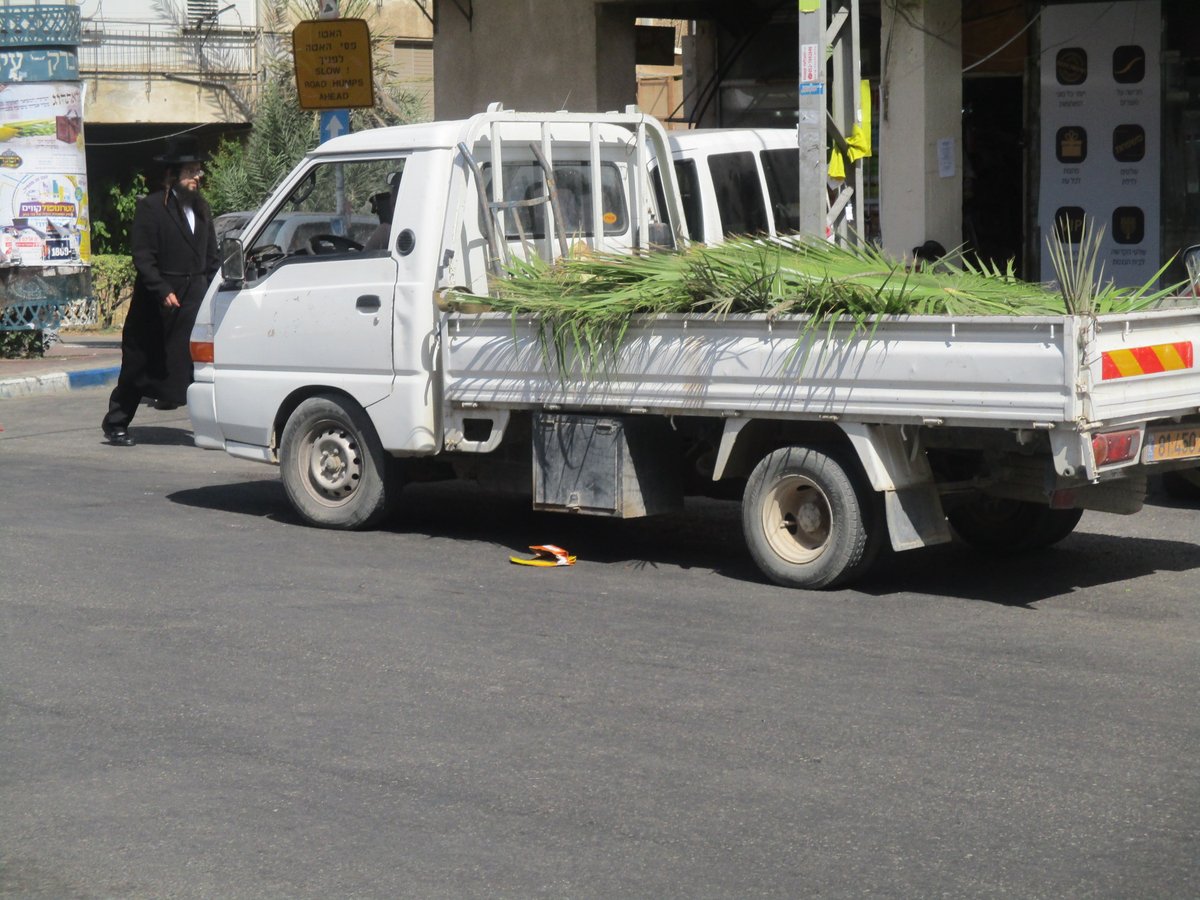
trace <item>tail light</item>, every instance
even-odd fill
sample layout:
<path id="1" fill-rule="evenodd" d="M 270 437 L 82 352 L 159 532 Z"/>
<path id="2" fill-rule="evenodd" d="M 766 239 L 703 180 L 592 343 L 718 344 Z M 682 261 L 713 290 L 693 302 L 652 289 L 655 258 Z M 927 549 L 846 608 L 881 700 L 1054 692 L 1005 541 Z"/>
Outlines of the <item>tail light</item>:
<path id="1" fill-rule="evenodd" d="M 1141 428 L 1099 433 L 1092 436 L 1092 449 L 1096 467 L 1127 461 L 1136 457 L 1141 450 Z"/>
<path id="2" fill-rule="evenodd" d="M 214 362 L 214 343 L 211 341 L 191 341 L 189 345 L 191 358 L 194 363 L 208 363 L 210 364 Z"/>

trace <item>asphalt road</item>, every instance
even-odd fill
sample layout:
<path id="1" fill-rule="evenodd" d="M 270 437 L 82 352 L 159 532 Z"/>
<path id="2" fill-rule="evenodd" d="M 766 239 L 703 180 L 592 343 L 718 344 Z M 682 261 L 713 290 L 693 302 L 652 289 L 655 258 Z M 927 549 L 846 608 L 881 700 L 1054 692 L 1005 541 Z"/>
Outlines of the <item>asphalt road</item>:
<path id="1" fill-rule="evenodd" d="M 648 522 L 561 518 L 451 484 L 412 489 L 400 518 L 380 532 L 346 534 L 302 528 L 291 514 L 273 469 L 191 447 L 183 412 L 139 412 L 136 448 L 110 448 L 99 441 L 104 391 L 0 401 L 0 896 L 33 898 L 904 897 L 1200 897 L 1198 510 L 1158 499 L 1134 518 L 1090 514 L 1056 551 L 999 563 L 956 545 L 897 555 L 857 589 L 821 594 L 766 585 L 746 554 L 733 504 L 695 503 L 688 516 Z M 549 540 L 580 556 L 572 569 L 513 567 L 508 555 Z"/>

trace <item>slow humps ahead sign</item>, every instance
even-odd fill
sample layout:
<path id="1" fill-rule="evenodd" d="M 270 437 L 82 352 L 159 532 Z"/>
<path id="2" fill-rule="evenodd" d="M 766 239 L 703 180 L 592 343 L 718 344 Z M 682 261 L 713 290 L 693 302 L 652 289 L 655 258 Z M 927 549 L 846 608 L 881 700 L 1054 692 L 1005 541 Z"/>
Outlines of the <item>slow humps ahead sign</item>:
<path id="1" fill-rule="evenodd" d="M 374 102 L 370 38 L 367 22 L 361 19 L 325 19 L 301 21 L 293 31 L 293 52 L 300 108 L 321 110 L 344 108 L 372 107 Z"/>

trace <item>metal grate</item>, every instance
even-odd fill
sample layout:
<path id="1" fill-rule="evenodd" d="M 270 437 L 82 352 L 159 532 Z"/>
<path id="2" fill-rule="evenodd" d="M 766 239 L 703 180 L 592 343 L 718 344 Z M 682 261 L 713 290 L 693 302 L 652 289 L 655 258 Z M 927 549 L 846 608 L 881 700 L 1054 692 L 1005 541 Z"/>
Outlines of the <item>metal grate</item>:
<path id="1" fill-rule="evenodd" d="M 77 6 L 56 5 L 37 6 L 24 5 L 0 7 L 0 47 L 39 46 L 70 46 L 80 43 L 80 12 Z"/>

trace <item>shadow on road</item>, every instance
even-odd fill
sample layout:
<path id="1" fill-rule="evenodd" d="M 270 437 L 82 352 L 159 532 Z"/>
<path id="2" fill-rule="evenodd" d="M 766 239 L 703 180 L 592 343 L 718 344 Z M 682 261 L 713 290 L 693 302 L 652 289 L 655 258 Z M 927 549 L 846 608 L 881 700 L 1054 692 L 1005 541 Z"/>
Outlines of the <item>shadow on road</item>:
<path id="1" fill-rule="evenodd" d="M 1061 543 L 1045 550 L 1010 556 L 990 556 L 958 542 L 889 556 L 854 589 L 877 596 L 901 593 L 923 593 L 1028 608 L 1038 601 L 1094 587 L 1145 577 L 1161 571 L 1183 572 L 1200 568 L 1200 545 L 1182 541 L 1117 536 L 1077 531 Z"/>
<path id="2" fill-rule="evenodd" d="M 181 490 L 166 495 L 168 500 L 189 507 L 232 513 L 293 524 L 297 522 L 279 481 L 275 479 L 263 479 Z"/>
<path id="3" fill-rule="evenodd" d="M 508 547 L 513 554 L 525 555 L 529 544 L 554 543 L 589 561 L 657 568 L 661 566 L 710 569 L 723 576 L 742 581 L 766 583 L 750 557 L 741 534 L 740 506 L 735 502 L 690 498 L 685 513 L 651 518 L 623 520 L 542 512 L 531 509 L 528 496 L 487 493 L 461 482 L 410 485 L 404 490 L 398 511 L 380 530 L 467 542 L 484 542 Z M 896 554 L 887 552 L 868 576 L 845 592 L 883 596 L 912 593 L 927 594 L 1027 608 L 1041 600 L 1093 587 L 1148 576 L 1157 571 L 1189 571 L 1200 567 L 1200 546 L 1182 541 L 1115 536 L 1077 531 L 1056 547 L 1010 558 L 985 555 L 959 543 Z M 178 491 L 167 496 L 172 503 L 257 517 L 300 525 L 277 479 L 264 479 Z"/>
<path id="4" fill-rule="evenodd" d="M 194 447 L 193 435 L 190 428 L 179 428 L 159 426 L 143 426 L 135 423 L 129 427 L 129 432 L 138 444 L 154 446 L 181 446 Z"/>
<path id="5" fill-rule="evenodd" d="M 536 511 L 531 508 L 529 497 L 483 492 L 463 482 L 409 485 L 403 490 L 398 510 L 379 530 L 466 542 L 476 541 L 507 546 L 513 555 L 529 556 L 528 545 L 551 543 L 563 546 L 581 559 L 604 563 L 619 563 L 650 568 L 662 566 L 710 569 L 736 580 L 762 580 L 741 539 L 739 505 L 722 501 L 689 501 L 686 513 L 643 519 L 610 519 Z M 288 502 L 279 479 L 266 479 L 183 490 L 169 494 L 167 499 L 182 505 L 263 518 L 295 525 L 302 524 Z"/>

